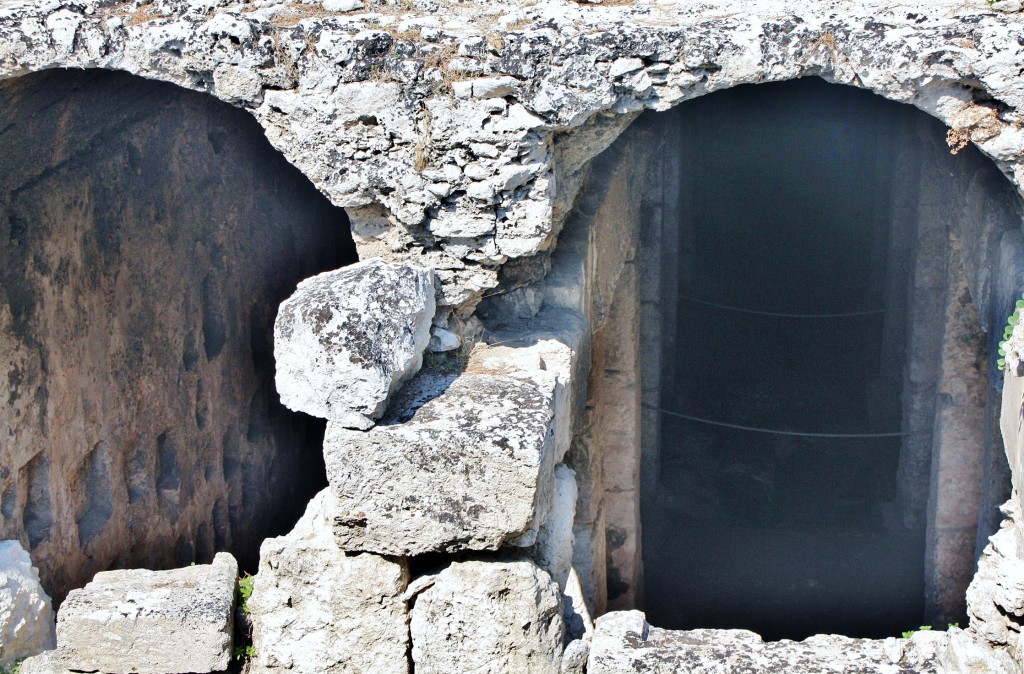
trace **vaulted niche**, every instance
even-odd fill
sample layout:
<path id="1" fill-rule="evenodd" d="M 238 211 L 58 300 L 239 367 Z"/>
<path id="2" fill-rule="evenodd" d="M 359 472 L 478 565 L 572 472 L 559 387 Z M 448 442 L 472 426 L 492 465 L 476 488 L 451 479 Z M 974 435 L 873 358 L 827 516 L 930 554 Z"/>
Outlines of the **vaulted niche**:
<path id="1" fill-rule="evenodd" d="M 1000 518 L 995 506 L 1008 496 L 1009 476 L 995 424 L 1001 376 L 990 357 L 1023 282 L 1019 199 L 994 165 L 970 147 L 951 155 L 944 126 L 920 112 L 856 89 L 813 79 L 745 86 L 692 100 L 669 112 L 643 114 L 593 163 L 562 238 L 568 246 L 586 232 L 594 346 L 585 424 L 570 460 L 585 486 L 600 467 L 603 494 L 577 510 L 577 557 L 593 554 L 599 571 L 587 575 L 597 610 L 642 607 L 651 623 L 666 628 L 748 628 L 774 640 L 832 632 L 863 637 L 891 636 L 926 623 L 964 622 L 964 594 L 978 553 Z M 606 534 L 590 542 L 582 533 L 588 520 Z"/>
<path id="2" fill-rule="evenodd" d="M 278 306 L 303 278 L 355 261 L 354 249 L 344 211 L 333 206 L 273 148 L 252 116 L 206 95 L 124 74 L 96 71 L 52 71 L 0 82 L 0 379 L 5 385 L 0 417 L 0 538 L 18 538 L 30 549 L 48 591 L 58 599 L 107 567 L 164 567 L 209 561 L 217 550 L 231 550 L 254 573 L 261 539 L 289 530 L 312 495 L 326 484 L 321 447 L 325 423 L 284 409 L 274 388 L 273 323 Z"/>
<path id="3" fill-rule="evenodd" d="M 771 638 L 801 638 L 821 631 L 882 638 L 934 620 L 963 622 L 963 592 L 973 570 L 978 523 L 1004 495 L 1010 480 L 985 475 L 985 448 L 994 442 L 988 347 L 975 293 L 989 294 L 991 264 L 1001 231 L 1020 229 L 1007 181 L 973 149 L 951 157 L 942 126 L 914 111 L 861 91 L 811 80 L 741 88 L 695 101 L 672 113 L 647 119 L 668 136 L 660 175 L 677 183 L 673 210 L 641 245 L 641 260 L 656 256 L 660 304 L 648 306 L 647 328 L 658 327 L 658 362 L 659 382 L 643 401 L 654 422 L 644 440 L 653 474 L 643 495 L 643 554 L 648 618 L 664 628 L 745 627 Z M 1002 295 L 993 316 L 1004 316 L 1009 295 Z"/>

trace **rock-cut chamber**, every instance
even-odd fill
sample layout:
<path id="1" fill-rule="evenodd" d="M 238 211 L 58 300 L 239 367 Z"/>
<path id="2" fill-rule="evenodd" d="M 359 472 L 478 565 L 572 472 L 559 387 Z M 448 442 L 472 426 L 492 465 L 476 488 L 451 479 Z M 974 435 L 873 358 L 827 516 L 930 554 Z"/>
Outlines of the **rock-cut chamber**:
<path id="1" fill-rule="evenodd" d="M 109 567 L 163 567 L 209 561 L 216 550 L 231 550 L 252 572 L 262 538 L 287 531 L 325 479 L 320 447 L 324 424 L 281 407 L 274 386 L 272 327 L 277 308 L 301 279 L 355 260 L 347 219 L 272 148 L 251 116 L 202 94 L 120 73 L 53 71 L 0 82 L 0 376 L 6 385 L 0 416 L 0 538 L 18 538 L 31 549 L 47 590 L 57 598 Z"/>
<path id="2" fill-rule="evenodd" d="M 589 450 L 604 452 L 604 517 L 609 607 L 642 606 L 652 624 L 667 628 L 748 628 L 774 639 L 832 632 L 862 637 L 892 636 L 927 623 L 964 622 L 964 594 L 979 550 L 1000 519 L 996 507 L 1009 493 L 1008 469 L 995 425 L 1000 377 L 990 356 L 1022 281 L 1019 202 L 1005 177 L 972 147 L 952 156 L 943 126 L 920 112 L 859 90 L 812 79 L 746 86 L 687 102 L 667 113 L 645 112 L 593 165 L 568 231 L 587 218 L 600 235 L 634 219 L 640 236 L 635 260 L 626 259 L 607 319 L 597 323 L 590 395 L 596 419 Z M 627 441 L 630 401 L 640 422 L 633 440 Z M 639 463 L 637 497 L 627 480 Z"/>

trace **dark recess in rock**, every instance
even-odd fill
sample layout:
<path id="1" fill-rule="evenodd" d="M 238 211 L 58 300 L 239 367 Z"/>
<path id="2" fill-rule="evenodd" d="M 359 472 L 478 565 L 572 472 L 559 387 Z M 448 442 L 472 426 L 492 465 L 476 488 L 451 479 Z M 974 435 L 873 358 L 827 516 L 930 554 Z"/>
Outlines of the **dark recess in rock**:
<path id="1" fill-rule="evenodd" d="M 254 571 L 262 538 L 289 530 L 310 497 L 326 485 L 321 450 L 324 422 L 287 411 L 279 404 L 273 382 L 272 329 L 277 307 L 303 279 L 356 260 L 345 212 L 330 203 L 273 148 L 251 116 L 207 95 L 117 72 L 52 70 L 0 82 L 0 318 L 0 372 L 16 373 L 12 403 L 0 411 L 0 422 L 13 430 L 0 449 L 0 464 L 18 468 L 0 484 L 0 538 L 17 538 L 32 548 L 44 585 L 57 602 L 100 570 L 116 566 L 174 566 L 182 560 L 205 560 L 221 549 L 235 553 L 243 569 Z M 77 538 L 51 535 L 70 526 L 79 530 Z"/>

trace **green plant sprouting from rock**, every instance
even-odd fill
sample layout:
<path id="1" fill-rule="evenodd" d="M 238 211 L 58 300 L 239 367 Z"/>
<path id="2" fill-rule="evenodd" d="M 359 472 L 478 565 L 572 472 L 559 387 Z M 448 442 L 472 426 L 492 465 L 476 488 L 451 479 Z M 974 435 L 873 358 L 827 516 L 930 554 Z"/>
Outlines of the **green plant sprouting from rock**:
<path id="1" fill-rule="evenodd" d="M 244 576 L 238 580 L 238 588 L 239 604 L 244 614 L 249 614 L 248 600 L 249 600 L 253 592 L 254 576 Z"/>
<path id="2" fill-rule="evenodd" d="M 999 344 L 997 366 L 1000 371 L 1005 370 L 1006 344 L 1012 335 L 1014 328 L 1021 319 L 1021 313 L 1024 308 L 1024 293 L 1016 302 L 1014 312 L 1007 318 L 1007 324 L 1004 329 L 1003 337 Z"/>

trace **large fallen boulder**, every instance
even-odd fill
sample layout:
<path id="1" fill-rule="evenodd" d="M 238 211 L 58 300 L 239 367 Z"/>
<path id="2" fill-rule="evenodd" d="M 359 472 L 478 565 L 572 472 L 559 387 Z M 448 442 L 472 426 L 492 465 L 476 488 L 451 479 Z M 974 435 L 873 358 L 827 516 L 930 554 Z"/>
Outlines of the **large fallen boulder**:
<path id="1" fill-rule="evenodd" d="M 432 585 L 418 595 L 412 611 L 411 630 L 414 668 L 417 674 L 450 674 L 454 672 L 472 672 L 476 674 L 559 674 L 564 632 L 558 588 L 549 575 L 529 560 L 512 561 L 477 561 L 455 562 L 437 575 Z"/>
<path id="2" fill-rule="evenodd" d="M 53 648 L 55 644 L 54 616 L 50 598 L 41 587 L 37 569 L 33 567 L 29 554 L 24 550 L 17 540 L 0 541 L 0 670 L 9 669 L 19 660 Z"/>
<path id="3" fill-rule="evenodd" d="M 253 623 L 253 637 L 256 656 L 252 666 L 253 672 L 287 672 L 295 674 L 338 673 L 406 674 L 408 670 L 408 614 L 403 595 L 409 578 L 404 560 L 391 560 L 371 554 L 348 555 L 337 546 L 331 528 L 333 498 L 327 489 L 313 499 L 303 517 L 287 536 L 265 540 L 261 548 L 260 567 L 248 605 Z"/>
<path id="4" fill-rule="evenodd" d="M 342 427 L 366 429 L 384 412 L 389 398 L 404 380 L 413 375 L 421 366 L 423 353 L 430 339 L 430 329 L 435 309 L 434 273 L 426 268 L 394 264 L 375 259 L 315 276 L 300 283 L 295 293 L 280 306 L 275 326 L 276 385 L 283 403 L 291 409 L 329 420 Z"/>
<path id="5" fill-rule="evenodd" d="M 519 348 L 476 346 L 464 371 L 456 377 L 427 369 L 407 384 L 380 424 L 365 433 L 329 423 L 324 444 L 328 480 L 338 507 L 335 530 L 342 549 L 397 555 L 415 555 L 431 551 L 494 550 L 504 544 L 531 546 L 550 509 L 555 488 L 554 466 L 565 450 L 557 444 L 556 427 L 569 423 L 556 395 L 562 380 L 559 368 L 545 369 L 544 351 L 560 352 L 568 348 L 554 342 L 540 342 Z"/>
<path id="6" fill-rule="evenodd" d="M 198 565 L 165 571 L 125 570 L 100 572 L 83 588 L 72 591 L 60 608 L 57 621 L 58 663 L 65 669 L 88 672 L 97 671 L 119 674 L 173 674 L 181 672 L 203 673 L 226 670 L 232 657 L 233 620 L 238 569 L 235 559 L 229 553 L 218 553 L 211 565 Z"/>

